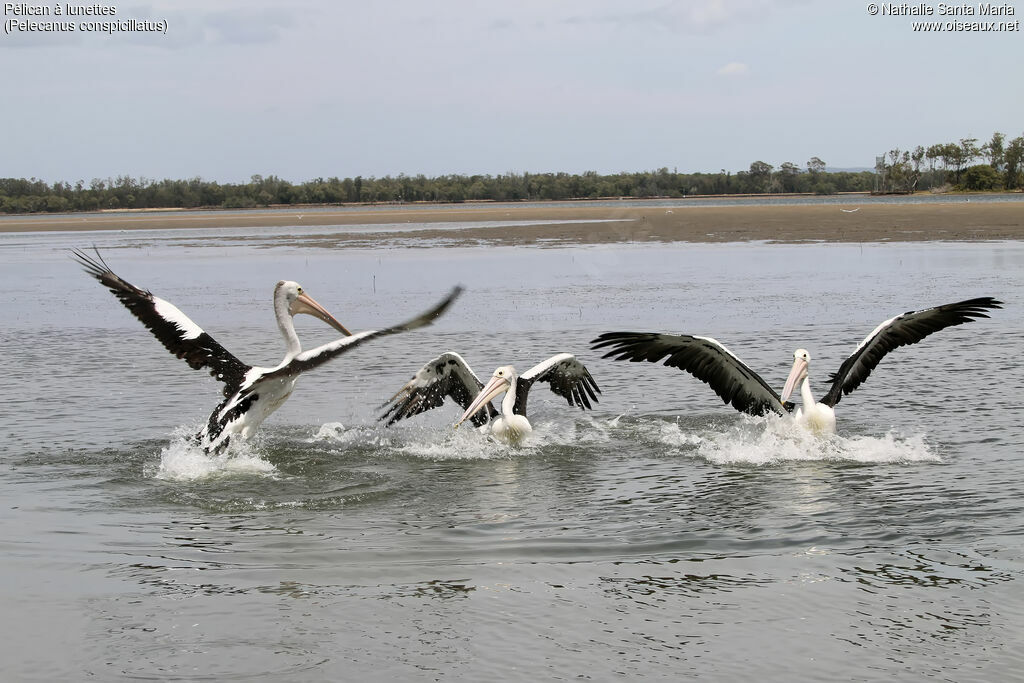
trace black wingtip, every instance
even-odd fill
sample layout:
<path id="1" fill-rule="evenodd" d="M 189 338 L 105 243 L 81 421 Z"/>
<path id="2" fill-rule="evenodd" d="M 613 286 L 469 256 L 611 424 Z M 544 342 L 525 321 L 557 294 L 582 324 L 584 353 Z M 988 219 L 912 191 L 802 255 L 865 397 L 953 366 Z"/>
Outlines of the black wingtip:
<path id="1" fill-rule="evenodd" d="M 998 300 L 993 297 L 983 297 L 963 302 L 967 307 L 988 310 L 1002 309 L 1004 302 Z M 980 311 L 975 314 L 979 317 L 989 317 L 989 316 Z"/>
<path id="2" fill-rule="evenodd" d="M 657 337 L 657 333 L 649 332 L 605 332 L 590 342 L 591 350 L 610 348 L 601 358 L 611 358 L 615 360 L 628 360 L 636 362 L 643 360 L 651 360 L 634 353 L 641 344 L 653 341 Z"/>
<path id="3" fill-rule="evenodd" d="M 98 279 L 107 273 L 111 273 L 112 271 L 99 252 L 97 247 L 94 244 L 92 248 L 95 254 L 95 258 L 89 255 L 80 249 L 74 247 L 70 250 L 72 258 L 78 262 L 88 274 Z"/>
<path id="4" fill-rule="evenodd" d="M 452 304 L 461 294 L 464 288 L 460 285 L 456 285 L 447 296 L 436 305 L 427 311 L 412 319 L 385 329 L 380 332 L 384 334 L 391 334 L 409 331 L 430 325 L 440 316 L 445 313 Z"/>
<path id="5" fill-rule="evenodd" d="M 431 323 L 446 312 L 447 310 L 462 293 L 465 288 L 461 285 L 456 285 L 444 299 L 436 306 L 427 313 L 427 324 Z"/>
<path id="6" fill-rule="evenodd" d="M 432 321 L 446 312 L 447 310 L 464 291 L 464 287 L 461 285 L 455 285 L 444 299 L 427 314 Z"/>
<path id="7" fill-rule="evenodd" d="M 612 344 L 623 337 L 623 336 L 635 334 L 636 333 L 622 332 L 606 332 L 601 334 L 597 337 L 590 341 L 591 348 L 595 350 Z"/>
<path id="8" fill-rule="evenodd" d="M 443 304 L 445 310 L 449 306 L 465 291 L 465 287 L 460 284 L 454 286 L 449 294 L 446 298 Z"/>
<path id="9" fill-rule="evenodd" d="M 981 297 L 967 300 L 940 307 L 940 310 L 945 310 L 957 314 L 961 318 L 957 324 L 973 321 L 982 318 L 990 318 L 987 312 L 993 310 L 1002 309 L 1003 302 L 998 300 L 993 297 Z"/>

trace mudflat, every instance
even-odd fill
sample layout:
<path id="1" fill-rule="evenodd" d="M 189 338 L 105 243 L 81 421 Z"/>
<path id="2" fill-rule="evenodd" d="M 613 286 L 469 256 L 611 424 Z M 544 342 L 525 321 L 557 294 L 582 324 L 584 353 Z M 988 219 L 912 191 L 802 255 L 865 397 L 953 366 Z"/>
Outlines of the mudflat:
<path id="1" fill-rule="evenodd" d="M 847 204 L 686 206 L 683 200 L 679 205 L 619 206 L 612 204 L 564 203 L 519 205 L 514 203 L 410 206 L 297 210 L 103 212 L 53 216 L 39 215 L 0 218 L 0 232 L 248 227 L 378 225 L 401 224 L 464 223 L 464 227 L 417 230 L 416 235 L 426 239 L 441 237 L 524 245 L 539 241 L 591 244 L 638 241 L 733 242 L 739 241 L 832 242 L 1024 240 L 1024 202 L 974 202 L 876 203 L 867 197 Z M 510 224 L 495 228 L 495 220 Z M 359 237 L 366 240 L 366 230 Z"/>

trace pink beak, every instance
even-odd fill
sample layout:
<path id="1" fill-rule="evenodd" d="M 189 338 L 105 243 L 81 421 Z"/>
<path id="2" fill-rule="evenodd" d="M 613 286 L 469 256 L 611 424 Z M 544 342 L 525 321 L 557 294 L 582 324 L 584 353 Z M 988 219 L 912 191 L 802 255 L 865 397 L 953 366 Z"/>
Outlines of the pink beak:
<path id="1" fill-rule="evenodd" d="M 807 369 L 808 365 L 807 361 L 802 358 L 796 358 L 787 379 L 780 398 L 780 402 L 785 402 L 789 399 L 796 387 L 807 375 Z"/>
<path id="2" fill-rule="evenodd" d="M 325 322 L 346 336 L 351 336 L 350 332 L 323 307 L 303 291 L 290 306 L 290 312 L 292 315 L 303 314 L 311 315 Z"/>
<path id="3" fill-rule="evenodd" d="M 469 406 L 465 412 L 455 425 L 456 429 L 463 422 L 470 418 L 478 412 L 490 401 L 497 396 L 509 389 L 511 385 L 509 381 L 506 377 L 502 377 L 494 376 L 480 392 Z"/>

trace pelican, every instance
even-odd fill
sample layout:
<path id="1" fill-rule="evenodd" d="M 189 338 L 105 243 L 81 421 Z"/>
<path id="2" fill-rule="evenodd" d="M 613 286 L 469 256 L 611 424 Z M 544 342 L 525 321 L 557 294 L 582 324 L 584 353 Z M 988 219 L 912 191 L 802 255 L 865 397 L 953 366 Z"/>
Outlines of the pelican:
<path id="1" fill-rule="evenodd" d="M 549 383 L 552 392 L 567 399 L 568 404 L 590 410 L 592 401 L 596 403 L 599 387 L 585 366 L 570 353 L 560 353 L 540 363 L 521 375 L 510 365 L 498 367 L 485 387 L 460 354 L 446 352 L 426 363 L 384 406 L 388 410 L 379 418 L 389 426 L 398 421 L 440 406 L 448 396 L 466 410 L 455 426 L 469 419 L 477 427 L 489 431 L 495 439 L 514 445 L 520 444 L 533 429 L 526 415 L 526 406 L 530 388 L 537 381 Z M 491 400 L 505 392 L 499 413 L 491 404 Z"/>
<path id="2" fill-rule="evenodd" d="M 808 378 L 811 354 L 803 348 L 795 350 L 794 362 L 781 395 L 775 393 L 764 380 L 719 342 L 707 337 L 651 333 L 617 332 L 602 334 L 591 342 L 593 349 L 611 348 L 603 357 L 621 360 L 657 362 L 666 357 L 664 364 L 684 370 L 707 384 L 727 403 L 742 412 L 759 416 L 771 411 L 784 416 L 794 407 L 788 401 L 798 384 L 802 403 L 794 415 L 795 421 L 815 433 L 830 434 L 835 432 L 836 421 L 834 407 L 841 399 L 861 385 L 886 354 L 901 346 L 917 343 L 929 335 L 945 328 L 970 322 L 978 318 L 989 318 L 984 311 L 1001 308 L 1002 303 L 991 297 L 982 297 L 905 313 L 882 322 L 867 336 L 831 377 L 831 387 L 821 401 L 815 401 Z"/>
<path id="3" fill-rule="evenodd" d="M 208 368 L 211 375 L 224 383 L 224 399 L 212 412 L 206 424 L 193 438 L 195 444 L 211 455 L 220 453 L 236 438 L 247 439 L 256 431 L 260 424 L 290 397 L 299 374 L 317 367 L 375 338 L 407 331 L 428 325 L 445 311 L 462 290 L 458 286 L 438 305 L 417 317 L 396 326 L 352 334 L 294 281 L 279 281 L 275 287 L 273 301 L 277 323 L 286 344 L 285 356 L 275 367 L 256 367 L 245 364 L 228 351 L 174 305 L 123 280 L 110 269 L 97 250 L 95 258 L 74 249 L 73 254 L 88 273 L 111 291 L 154 335 L 171 353 L 184 360 L 194 369 Z M 304 352 L 294 328 L 293 316 L 305 313 L 318 318 L 346 336 Z"/>

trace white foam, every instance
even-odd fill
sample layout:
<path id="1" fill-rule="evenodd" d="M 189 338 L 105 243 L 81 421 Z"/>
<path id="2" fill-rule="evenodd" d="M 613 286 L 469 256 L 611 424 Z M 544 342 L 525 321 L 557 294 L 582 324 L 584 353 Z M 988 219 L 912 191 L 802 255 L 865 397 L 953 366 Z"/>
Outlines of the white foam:
<path id="1" fill-rule="evenodd" d="M 363 426 L 352 428 L 346 428 L 341 422 L 330 422 L 322 425 L 314 436 L 307 440 L 307 444 L 319 441 L 328 441 L 350 446 L 385 448 L 392 446 L 392 440 L 389 434 L 383 433 L 380 428 Z"/>
<path id="2" fill-rule="evenodd" d="M 310 439 L 310 442 L 324 440 L 340 440 L 344 437 L 345 429 L 344 425 L 339 422 L 322 423 L 317 433 Z"/>
<path id="3" fill-rule="evenodd" d="M 251 442 L 235 442 L 221 454 L 211 455 L 206 453 L 192 442 L 191 437 L 195 430 L 178 430 L 172 441 L 162 449 L 159 464 L 148 475 L 158 479 L 173 481 L 191 481 L 214 477 L 237 476 L 267 476 L 276 477 L 279 473 L 276 467 L 261 456 L 256 446 Z"/>
<path id="4" fill-rule="evenodd" d="M 519 447 L 503 444 L 467 424 L 457 430 L 446 424 L 402 424 L 386 429 L 373 425 L 348 428 L 337 422 L 324 424 L 308 442 L 329 441 L 348 447 L 375 450 L 382 457 L 401 456 L 435 460 L 488 460 L 526 457 L 544 453 L 546 449 L 578 448 L 598 452 L 618 444 L 640 444 L 671 456 L 685 455 L 700 458 L 715 464 L 765 466 L 794 461 L 822 461 L 876 463 L 938 462 L 942 459 L 928 444 L 924 435 L 905 435 L 892 431 L 880 436 L 863 435 L 819 437 L 798 426 L 789 418 L 759 418 L 743 416 L 736 422 L 695 423 L 688 426 L 685 421 L 668 421 L 656 418 L 619 416 L 598 418 L 586 413 L 566 419 L 538 419 L 533 423 L 534 430 Z"/>
<path id="5" fill-rule="evenodd" d="M 699 445 L 703 442 L 703 438 L 697 434 L 684 432 L 677 423 L 664 423 L 660 425 L 660 431 L 656 439 L 662 443 L 677 448 L 689 447 L 691 448 Z"/>
<path id="6" fill-rule="evenodd" d="M 450 424 L 402 424 L 386 429 L 376 426 L 360 426 L 349 428 L 338 422 L 324 423 L 308 442 L 329 441 L 344 445 L 381 449 L 382 454 L 390 453 L 432 460 L 483 459 L 500 459 L 532 454 L 545 447 L 599 444 L 611 441 L 614 420 L 595 420 L 589 414 L 572 420 L 538 421 L 533 424 L 534 430 L 519 446 L 510 446 L 497 441 L 484 432 L 467 423 L 458 429 L 453 429 Z"/>
<path id="7" fill-rule="evenodd" d="M 618 423 L 619 417 L 607 419 L 596 419 L 589 413 L 583 413 L 568 419 L 541 420 L 533 424 L 534 430 L 526 445 L 579 446 L 584 446 L 609 443 L 613 437 Z"/>
<path id="8" fill-rule="evenodd" d="M 528 452 L 535 448 L 538 442 L 535 433 L 528 436 L 524 443 L 517 448 L 498 442 L 482 431 L 468 426 L 468 428 L 438 430 L 431 428 L 412 430 L 407 433 L 409 439 L 403 444 L 396 447 L 395 452 L 405 455 L 433 460 L 463 460 L 498 459 L 509 458 L 523 452 Z"/>
<path id="9" fill-rule="evenodd" d="M 691 454 L 716 464 L 744 464 L 762 466 L 791 461 L 843 461 L 869 463 L 937 462 L 941 460 L 920 434 L 907 436 L 890 431 L 881 436 L 852 436 L 834 435 L 821 438 L 798 426 L 788 418 L 746 418 L 723 430 L 707 429 L 697 433 L 687 433 L 675 423 L 660 424 L 656 440 L 674 449 Z"/>

